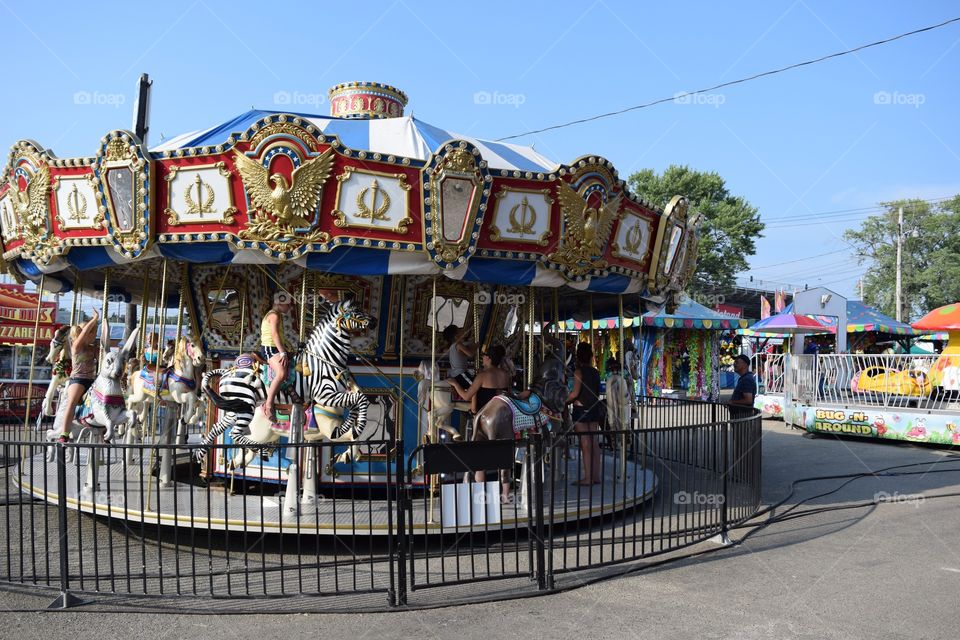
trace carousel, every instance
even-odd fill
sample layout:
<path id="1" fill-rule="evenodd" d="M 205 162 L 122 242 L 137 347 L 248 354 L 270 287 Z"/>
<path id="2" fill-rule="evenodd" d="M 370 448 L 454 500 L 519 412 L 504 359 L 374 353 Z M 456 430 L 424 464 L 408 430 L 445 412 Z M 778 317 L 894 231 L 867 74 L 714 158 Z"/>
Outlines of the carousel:
<path id="1" fill-rule="evenodd" d="M 117 129 L 102 136 L 89 157 L 60 158 L 37 142 L 23 140 L 12 146 L 0 189 L 0 230 L 5 268 L 21 281 L 30 280 L 45 293 L 73 294 L 70 326 L 88 323 L 92 303 L 99 311 L 100 356 L 96 376 L 75 415 L 65 415 L 70 346 L 66 328 L 52 336 L 48 353 L 55 372 L 42 415 L 24 419 L 24 436 L 55 439 L 67 431 L 72 441 L 90 445 L 67 464 L 67 481 L 58 487 L 52 445 L 20 460 L 20 489 L 50 502 L 66 499 L 69 508 L 122 519 L 212 529 L 244 528 L 255 519 L 259 531 L 284 531 L 293 518 L 301 532 L 385 532 L 391 509 L 366 501 L 363 517 L 343 518 L 346 491 L 378 491 L 403 478 L 428 496 L 409 517 L 425 531 L 445 531 L 448 524 L 433 514 L 461 477 L 428 468 L 423 445 L 444 442 L 463 451 L 538 428 L 562 430 L 567 383 L 563 378 L 565 320 L 589 307 L 596 318 L 629 317 L 662 309 L 682 291 L 695 268 L 700 218 L 679 195 L 662 208 L 632 195 L 610 161 L 589 155 L 561 164 L 528 147 L 461 136 L 404 114 L 408 96 L 384 83 L 354 82 L 332 87 L 328 116 L 255 110 L 148 147 L 139 133 Z M 476 420 L 448 382 L 451 346 L 442 333 L 455 326 L 476 371 L 490 348 L 502 345 L 515 392 L 531 389 L 527 403 L 507 397 Z M 574 520 L 635 506 L 656 492 L 659 478 L 638 460 L 605 452 L 604 482 L 633 488 L 583 502 L 579 492 L 545 496 L 554 520 Z M 278 311 L 276 330 L 290 356 L 286 380 L 272 386 L 271 352 L 263 353 L 265 316 Z M 522 460 L 518 457 L 511 514 L 528 509 Z M 122 339 L 110 340 L 109 318 L 125 317 Z M 573 478 L 579 469 L 557 452 L 554 463 Z M 123 505 L 104 495 L 123 483 Z M 261 408 L 275 387 L 273 417 Z M 175 337 L 167 353 L 157 356 L 168 336 Z M 210 486 L 220 487 L 222 495 L 210 501 Z"/>

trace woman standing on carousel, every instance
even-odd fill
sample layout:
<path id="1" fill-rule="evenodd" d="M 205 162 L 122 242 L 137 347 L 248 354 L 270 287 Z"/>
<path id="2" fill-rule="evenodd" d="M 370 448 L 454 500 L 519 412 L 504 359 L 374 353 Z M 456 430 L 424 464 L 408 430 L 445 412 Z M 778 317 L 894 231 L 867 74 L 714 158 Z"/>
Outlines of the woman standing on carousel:
<path id="1" fill-rule="evenodd" d="M 262 406 L 263 412 L 271 422 L 275 422 L 274 399 L 281 386 L 288 377 L 289 363 L 289 350 L 285 339 L 283 327 L 283 316 L 291 311 L 293 303 L 292 296 L 285 292 L 277 292 L 274 296 L 274 302 L 271 308 L 264 316 L 261 322 L 261 355 L 267 361 L 274 376 L 268 390 L 266 400 Z"/>
<path id="2" fill-rule="evenodd" d="M 70 430 L 73 423 L 75 411 L 83 396 L 97 378 L 97 361 L 99 350 L 96 344 L 96 330 L 100 319 L 98 310 L 94 310 L 91 318 L 84 325 L 75 325 L 71 330 L 71 343 L 72 371 L 66 387 L 66 401 L 62 411 L 58 412 L 60 421 L 59 430 L 56 424 L 50 433 L 61 442 L 67 442 L 71 440 Z M 103 342 L 106 348 L 106 336 Z"/>
<path id="3" fill-rule="evenodd" d="M 573 403 L 572 415 L 576 432 L 584 433 L 598 431 L 602 417 L 602 406 L 600 398 L 600 373 L 593 365 L 593 349 L 589 343 L 579 343 L 576 349 L 576 358 L 577 366 L 574 376 L 574 386 L 567 398 L 567 403 Z M 600 455 L 599 444 L 595 435 L 580 435 L 580 445 L 584 468 L 584 476 L 573 484 L 583 486 L 601 483 Z"/>

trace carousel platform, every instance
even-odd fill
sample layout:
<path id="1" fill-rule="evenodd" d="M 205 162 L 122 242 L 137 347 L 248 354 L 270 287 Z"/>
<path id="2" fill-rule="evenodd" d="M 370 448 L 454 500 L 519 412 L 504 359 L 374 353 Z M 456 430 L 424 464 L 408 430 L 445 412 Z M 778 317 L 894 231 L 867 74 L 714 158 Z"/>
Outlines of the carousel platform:
<path id="1" fill-rule="evenodd" d="M 388 536 L 396 532 L 398 509 L 395 493 L 389 497 L 381 485 L 371 484 L 369 490 L 356 482 L 343 486 L 320 486 L 314 499 L 286 498 L 284 487 L 242 482 L 206 484 L 197 477 L 186 477 L 191 466 L 178 464 L 176 480 L 160 484 L 155 463 L 147 457 L 124 462 L 123 456 L 111 451 L 98 465 L 97 487 L 88 486 L 87 450 L 78 451 L 79 459 L 66 464 L 66 508 L 110 520 L 198 529 L 283 534 Z M 527 506 L 536 503 L 529 494 L 533 484 L 524 477 L 508 503 L 500 504 L 497 482 L 470 485 L 452 481 L 438 484 L 433 496 L 420 485 L 411 488 L 406 528 L 414 534 L 444 534 L 526 529 L 531 519 Z M 619 457 L 608 451 L 602 457 L 603 482 L 588 487 L 573 484 L 580 470 L 576 459 L 558 460 L 556 470 L 548 466 L 543 484 L 544 525 L 572 523 L 615 514 L 636 507 L 653 496 L 659 484 L 655 473 L 628 459 L 625 476 L 619 472 Z M 12 484 L 38 499 L 57 505 L 59 500 L 57 466 L 38 453 L 21 461 L 11 474 Z"/>

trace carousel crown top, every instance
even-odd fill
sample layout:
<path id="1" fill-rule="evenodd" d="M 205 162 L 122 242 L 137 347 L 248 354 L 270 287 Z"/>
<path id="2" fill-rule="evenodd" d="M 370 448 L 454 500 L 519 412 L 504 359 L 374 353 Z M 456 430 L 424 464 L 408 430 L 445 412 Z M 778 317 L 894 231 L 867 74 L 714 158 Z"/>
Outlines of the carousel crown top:
<path id="1" fill-rule="evenodd" d="M 252 110 L 217 126 L 177 136 L 150 149 L 131 131 L 114 130 L 101 137 L 92 156 L 62 159 L 33 140 L 14 143 L 0 182 L 0 238 L 4 259 L 19 276 L 35 280 L 43 274 L 66 290 L 71 279 L 64 274 L 164 257 L 201 264 L 293 263 L 312 270 L 345 275 L 442 274 L 451 279 L 507 285 L 568 286 L 582 290 L 664 296 L 683 289 L 695 267 L 701 216 L 690 211 L 686 199 L 677 195 L 663 209 L 632 195 L 612 164 L 600 156 L 583 156 L 566 165 L 552 161 L 530 147 L 488 141 L 456 134 L 403 114 L 408 96 L 398 89 L 378 82 L 349 82 L 330 89 L 331 116 Z"/>

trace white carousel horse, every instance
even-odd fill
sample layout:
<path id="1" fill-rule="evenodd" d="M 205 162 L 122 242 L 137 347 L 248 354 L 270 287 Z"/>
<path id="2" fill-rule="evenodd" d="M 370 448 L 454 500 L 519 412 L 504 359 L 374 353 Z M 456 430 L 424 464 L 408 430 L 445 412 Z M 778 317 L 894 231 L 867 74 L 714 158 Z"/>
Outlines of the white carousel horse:
<path id="1" fill-rule="evenodd" d="M 419 380 L 417 390 L 418 407 L 426 413 L 428 425 L 427 433 L 433 437 L 434 432 L 445 431 L 455 442 L 463 439 L 460 433 L 452 426 L 450 418 L 455 408 L 452 398 L 452 385 L 439 378 L 436 366 L 432 368 L 423 360 L 414 375 Z M 431 388 L 433 388 L 433 397 L 431 402 Z"/>
<path id="2" fill-rule="evenodd" d="M 138 414 L 138 420 L 141 425 L 146 423 L 147 408 L 156 396 L 159 382 L 160 402 L 173 403 L 180 406 L 177 434 L 178 443 L 185 443 L 187 425 L 198 420 L 198 413 L 200 406 L 195 375 L 204 361 L 203 351 L 188 338 L 182 336 L 177 343 L 172 365 L 161 370 L 158 374 L 146 365 L 139 371 L 130 376 L 129 395 L 126 401 L 127 409 Z"/>
<path id="3" fill-rule="evenodd" d="M 376 322 L 374 318 L 354 308 L 352 301 L 346 300 L 324 307 L 309 339 L 291 366 L 290 380 L 282 386 L 277 395 L 278 404 L 317 406 L 318 434 L 303 434 L 313 439 L 327 438 L 332 441 L 352 442 L 364 429 L 369 400 L 354 383 L 347 367 L 351 333 L 374 327 Z M 259 451 L 269 451 L 284 433 L 256 408 L 266 400 L 267 382 L 260 376 L 260 369 L 268 368 L 246 355 L 231 369 L 219 369 L 208 372 L 202 377 L 201 388 L 222 412 L 222 416 L 204 438 L 196 453 L 197 460 L 202 462 L 208 449 L 225 430 L 231 429 L 230 435 L 236 445 Z M 356 447 L 351 447 L 337 457 L 336 462 L 346 462 L 354 458 Z M 218 390 L 214 391 L 209 385 L 213 377 L 220 377 Z M 343 409 L 349 409 L 347 417 L 343 417 Z"/>
<path id="4" fill-rule="evenodd" d="M 631 430 L 632 391 L 629 381 L 616 370 L 608 378 L 606 382 L 606 407 L 607 423 L 612 430 Z"/>
<path id="5" fill-rule="evenodd" d="M 64 431 L 78 430 L 77 442 L 86 439 L 94 441 L 94 434 L 102 432 L 102 440 L 109 443 L 117 429 L 134 428 L 137 415 L 125 408 L 121 378 L 125 368 L 125 364 L 136 342 L 137 333 L 135 329 L 120 350 L 106 352 L 100 364 L 98 375 L 87 393 L 91 412 L 78 420 L 73 416 L 64 416 L 58 415 L 66 410 L 66 402 L 61 402 L 57 409 L 58 414 L 54 424 L 62 424 L 64 420 L 70 420 L 73 427 Z M 60 436 L 60 430 L 55 427 L 46 431 L 46 439 L 52 443 Z M 54 452 L 52 447 L 47 456 L 53 457 Z M 95 465 L 90 465 L 95 478 Z M 90 456 L 91 460 L 95 460 L 98 456 Z"/>
<path id="6" fill-rule="evenodd" d="M 55 410 L 53 406 L 53 399 L 57 397 L 69 378 L 70 358 L 70 351 L 68 343 L 69 333 L 71 328 L 68 324 L 57 329 L 52 337 L 46 361 L 52 365 L 52 375 L 42 405 L 41 416 L 51 417 L 55 416 Z"/>

